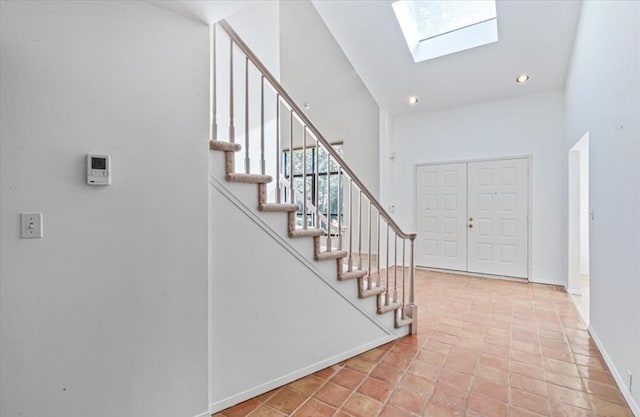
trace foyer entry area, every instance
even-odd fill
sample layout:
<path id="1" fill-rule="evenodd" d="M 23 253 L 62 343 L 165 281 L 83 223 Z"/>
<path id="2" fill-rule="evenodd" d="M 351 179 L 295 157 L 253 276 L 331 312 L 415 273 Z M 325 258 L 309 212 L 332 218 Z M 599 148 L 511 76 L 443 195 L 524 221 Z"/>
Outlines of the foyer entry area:
<path id="1" fill-rule="evenodd" d="M 421 318 L 417 336 L 409 336 L 370 351 L 221 412 L 215 417 L 281 417 L 285 416 L 312 417 L 427 417 L 476 416 L 492 417 L 583 416 L 633 417 L 568 294 L 558 287 L 501 280 L 494 280 L 419 270 L 416 276 L 416 300 Z"/>

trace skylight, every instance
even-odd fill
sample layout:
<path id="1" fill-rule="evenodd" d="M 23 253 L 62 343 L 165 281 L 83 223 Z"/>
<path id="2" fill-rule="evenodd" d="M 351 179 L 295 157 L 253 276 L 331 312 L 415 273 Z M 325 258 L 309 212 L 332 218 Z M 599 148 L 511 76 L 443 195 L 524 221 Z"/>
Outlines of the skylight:
<path id="1" fill-rule="evenodd" d="M 408 0 L 400 0 L 394 2 L 392 6 L 415 62 L 418 62 L 476 47 L 498 41 L 497 20 L 495 0 L 428 0 L 424 1 Z"/>

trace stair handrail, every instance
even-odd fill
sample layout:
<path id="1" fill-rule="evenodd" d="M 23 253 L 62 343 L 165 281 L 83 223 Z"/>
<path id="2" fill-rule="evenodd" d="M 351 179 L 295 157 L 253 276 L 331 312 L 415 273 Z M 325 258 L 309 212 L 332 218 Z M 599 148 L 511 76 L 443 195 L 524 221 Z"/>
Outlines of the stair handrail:
<path id="1" fill-rule="evenodd" d="M 291 97 L 284 88 L 241 38 L 227 21 L 223 19 L 217 23 L 227 34 L 265 78 L 293 111 L 294 111 L 304 124 L 325 148 L 343 170 L 376 208 L 380 214 L 393 229 L 398 237 L 404 238 L 414 241 L 416 237 L 416 233 L 406 233 L 398 226 L 390 215 L 382 206 L 360 179 L 356 175 L 324 136 Z"/>

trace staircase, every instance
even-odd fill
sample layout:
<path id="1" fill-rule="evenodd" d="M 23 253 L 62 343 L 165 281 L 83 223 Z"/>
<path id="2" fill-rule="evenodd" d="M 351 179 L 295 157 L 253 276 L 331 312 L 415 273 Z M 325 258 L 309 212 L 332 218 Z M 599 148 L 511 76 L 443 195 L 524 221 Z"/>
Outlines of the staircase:
<path id="1" fill-rule="evenodd" d="M 409 326 L 410 333 L 415 334 L 417 327 L 417 308 L 414 303 L 414 248 L 415 234 L 404 233 L 345 162 L 339 152 L 320 132 L 226 21 L 217 24 L 213 32 L 212 129 L 211 151 L 224 153 L 225 181 L 257 186 L 257 207 L 260 212 L 280 212 L 287 217 L 287 234 L 290 239 L 313 239 L 313 257 L 316 262 L 336 262 L 336 278 L 340 281 L 354 280 L 358 298 L 376 297 L 376 314 L 393 314 L 395 328 Z M 236 165 L 238 159 L 244 162 L 239 173 Z M 223 139 L 219 132 L 224 130 Z"/>

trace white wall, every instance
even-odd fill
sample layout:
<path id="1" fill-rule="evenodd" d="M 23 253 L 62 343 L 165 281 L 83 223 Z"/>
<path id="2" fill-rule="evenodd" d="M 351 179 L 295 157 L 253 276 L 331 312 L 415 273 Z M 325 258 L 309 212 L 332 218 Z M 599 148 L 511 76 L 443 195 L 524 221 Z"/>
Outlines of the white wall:
<path id="1" fill-rule="evenodd" d="M 1 226 L 1 415 L 102 416 L 193 416 L 207 410 L 207 171 L 209 48 L 209 27 L 139 2 L 10 2 L 1 2 Z M 91 187 L 85 184 L 85 156 L 87 152 L 106 153 L 112 156 L 113 186 Z M 22 211 L 44 212 L 44 239 L 19 240 L 18 213 Z"/>
<path id="2" fill-rule="evenodd" d="M 640 191 L 637 185 L 640 181 L 640 44 L 640 2 L 609 2 L 587 1 L 583 5 L 566 89 L 567 109 L 567 142 L 564 146 L 568 149 L 588 131 L 590 154 L 590 206 L 594 216 L 590 226 L 590 314 L 591 328 L 623 388 L 628 383 L 627 370 L 632 372 L 635 380 L 632 395 L 635 402 L 636 415 L 640 415 L 640 387 L 637 382 L 640 375 L 640 241 Z"/>
<path id="3" fill-rule="evenodd" d="M 564 96 L 562 92 L 547 92 L 520 98 L 488 102 L 449 109 L 431 113 L 415 113 L 395 117 L 392 121 L 392 142 L 390 151 L 395 153 L 395 160 L 385 159 L 392 177 L 391 182 L 390 204 L 396 204 L 396 217 L 402 228 L 415 231 L 414 180 L 415 164 L 434 162 L 453 161 L 532 155 L 532 207 L 531 218 L 532 226 L 531 247 L 532 263 L 531 281 L 566 285 L 566 201 L 565 195 L 566 171 L 566 149 L 564 145 Z"/>
<path id="4" fill-rule="evenodd" d="M 224 182 L 224 165 L 222 152 L 213 152 L 211 156 L 210 228 L 211 268 L 210 304 L 211 360 L 210 410 L 214 412 L 253 397 L 406 334 L 409 328 L 394 329 L 393 314 L 377 315 L 375 297 L 359 299 L 355 280 L 341 282 L 337 280 L 336 261 L 313 261 L 313 242 L 311 238 L 290 239 L 287 235 L 287 214 L 257 212 L 257 185 Z"/>
<path id="5" fill-rule="evenodd" d="M 309 103 L 310 108 L 304 111 L 320 131 L 330 142 L 343 141 L 344 159 L 372 193 L 377 196 L 379 188 L 379 108 L 375 101 L 310 1 L 282 2 L 280 6 L 281 83 L 298 104 Z"/>
<path id="6" fill-rule="evenodd" d="M 580 150 L 580 237 L 580 275 L 589 275 L 589 155 L 588 134 Z"/>

